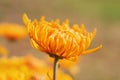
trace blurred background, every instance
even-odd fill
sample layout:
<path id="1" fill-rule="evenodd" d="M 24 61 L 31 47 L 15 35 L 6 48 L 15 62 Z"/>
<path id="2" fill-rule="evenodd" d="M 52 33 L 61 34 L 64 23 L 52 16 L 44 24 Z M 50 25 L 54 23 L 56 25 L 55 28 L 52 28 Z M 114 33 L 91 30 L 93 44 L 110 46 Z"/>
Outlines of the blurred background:
<path id="1" fill-rule="evenodd" d="M 84 24 L 88 31 L 92 31 L 95 28 L 97 28 L 97 34 L 90 48 L 93 48 L 101 44 L 103 45 L 103 48 L 99 51 L 89 55 L 86 55 L 80 56 L 79 68 L 80 72 L 75 75 L 75 79 L 78 80 L 120 80 L 120 45 L 120 17 L 120 1 L 118 0 L 0 0 L 0 23 L 4 22 L 13 23 L 24 25 L 22 19 L 22 14 L 25 13 L 33 20 L 35 18 L 39 20 L 41 16 L 45 16 L 47 20 L 55 19 L 60 18 L 61 22 L 65 20 L 65 19 L 69 19 L 70 21 L 70 25 L 76 24 Z M 32 53 L 35 55 L 40 52 L 32 48 L 29 42 L 29 38 L 27 37 L 26 39 L 20 40 L 12 43 L 6 40 L 7 39 L 0 38 L 0 44 L 3 44 L 9 50 L 10 56 L 20 56 L 24 55 L 28 53 Z M 43 56 L 45 54 L 40 54 L 39 57 Z"/>

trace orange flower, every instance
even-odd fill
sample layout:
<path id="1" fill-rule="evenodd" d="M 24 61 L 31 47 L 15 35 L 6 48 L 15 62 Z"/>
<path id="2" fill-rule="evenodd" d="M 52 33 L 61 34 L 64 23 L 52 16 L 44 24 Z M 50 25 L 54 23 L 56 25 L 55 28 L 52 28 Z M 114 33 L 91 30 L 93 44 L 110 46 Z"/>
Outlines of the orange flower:
<path id="1" fill-rule="evenodd" d="M 73 25 L 72 29 L 69 25 L 68 20 L 67 20 L 61 25 L 59 24 L 59 20 L 48 22 L 44 20 L 44 17 L 41 18 L 40 21 L 37 21 L 36 19 L 33 21 L 29 20 L 26 14 L 23 15 L 23 20 L 25 24 L 27 27 L 29 34 L 31 42 L 33 46 L 34 47 L 39 50 L 45 52 L 51 56 L 59 56 L 57 57 L 62 58 L 72 60 L 76 59 L 79 55 L 84 54 L 91 53 L 96 51 L 100 49 L 101 47 L 102 49 L 102 45 L 98 46 L 98 47 L 93 49 L 87 50 L 91 43 L 91 42 L 93 39 L 96 33 L 96 29 L 91 33 L 87 32 L 83 25 L 81 25 L 80 29 L 78 25 Z"/>
<path id="2" fill-rule="evenodd" d="M 26 28 L 25 28 L 21 25 L 16 24 L 12 23 L 1 23 L 0 26 L 0 36 L 4 37 L 10 40 L 18 40 L 23 38 L 27 36 L 27 33 Z"/>
<path id="3" fill-rule="evenodd" d="M 52 76 L 51 78 L 52 73 L 51 69 L 45 64 L 45 62 L 37 58 L 32 56 L 33 55 L 26 55 L 28 56 L 20 57 L 16 57 L 8 58 L 6 57 L 0 58 L 0 80 L 51 80 Z M 59 71 L 58 74 L 58 79 L 56 80 L 61 80 L 61 76 L 62 78 L 62 80 L 72 80 L 72 78 L 68 75 L 64 73 Z"/>

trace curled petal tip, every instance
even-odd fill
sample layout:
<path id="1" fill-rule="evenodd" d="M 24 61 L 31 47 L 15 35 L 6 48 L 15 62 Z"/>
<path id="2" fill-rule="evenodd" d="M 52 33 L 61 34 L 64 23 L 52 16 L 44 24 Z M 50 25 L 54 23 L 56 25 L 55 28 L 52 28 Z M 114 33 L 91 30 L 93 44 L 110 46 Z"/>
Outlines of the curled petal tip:
<path id="1" fill-rule="evenodd" d="M 24 13 L 23 16 L 23 21 L 25 25 L 29 25 L 28 24 L 30 21 L 30 19 L 28 18 L 26 13 Z"/>
<path id="2" fill-rule="evenodd" d="M 82 54 L 87 54 L 95 52 L 101 49 L 102 47 L 102 45 L 101 45 L 97 47 L 89 50 L 84 51 Z"/>

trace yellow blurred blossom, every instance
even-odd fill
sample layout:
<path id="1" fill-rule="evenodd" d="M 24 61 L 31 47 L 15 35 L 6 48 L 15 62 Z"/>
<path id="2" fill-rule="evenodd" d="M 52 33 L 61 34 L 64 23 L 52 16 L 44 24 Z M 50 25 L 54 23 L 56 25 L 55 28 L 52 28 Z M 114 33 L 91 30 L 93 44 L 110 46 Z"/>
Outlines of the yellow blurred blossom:
<path id="1" fill-rule="evenodd" d="M 91 42 L 95 36 L 96 34 L 96 29 L 91 33 L 87 32 L 83 24 L 80 27 L 77 25 L 76 24 L 72 26 L 72 29 L 69 25 L 69 21 L 68 20 L 64 21 L 62 25 L 59 24 L 59 20 L 49 22 L 44 19 L 44 17 L 41 17 L 40 21 L 37 21 L 36 19 L 32 21 L 28 18 L 26 14 L 23 15 L 23 20 L 25 24 L 27 27 L 31 42 L 33 46 L 34 47 L 39 50 L 45 52 L 51 56 L 57 56 L 57 57 L 66 59 L 71 60 L 76 60 L 80 54 L 86 54 L 94 52 L 102 48 L 102 45 L 101 45 L 96 48 L 95 48 L 88 50 L 89 45 L 90 47 Z"/>
<path id="2" fill-rule="evenodd" d="M 4 37 L 10 40 L 18 40 L 26 37 L 27 35 L 27 31 L 25 27 L 21 25 L 13 23 L 1 23 L 0 26 L 0 36 Z"/>
<path id="3" fill-rule="evenodd" d="M 50 80 L 52 79 L 51 75 L 52 75 L 51 69 L 46 65 L 48 64 L 45 64 L 45 62 L 37 58 L 32 56 L 33 55 L 26 55 L 28 56 L 20 57 L 16 57 L 8 58 L 6 57 L 0 58 L 0 80 Z M 72 78 L 68 75 L 64 73 L 59 71 L 58 74 L 58 79 L 56 80 L 61 80 L 61 76 L 62 78 L 62 80 L 72 80 Z"/>
<path id="4" fill-rule="evenodd" d="M 5 55 L 3 56 L 7 56 L 8 55 L 8 51 L 4 46 L 0 45 L 0 54 Z"/>
<path id="5" fill-rule="evenodd" d="M 73 75 L 75 75 L 80 71 L 80 67 L 78 66 L 79 60 L 75 60 L 74 62 L 69 60 L 63 59 L 64 60 L 59 60 L 59 65 L 60 69 L 61 69 L 68 72 Z M 49 63 L 50 66 L 53 65 L 54 61 L 54 59 L 50 57 L 46 57 L 45 59 L 48 65 Z"/>

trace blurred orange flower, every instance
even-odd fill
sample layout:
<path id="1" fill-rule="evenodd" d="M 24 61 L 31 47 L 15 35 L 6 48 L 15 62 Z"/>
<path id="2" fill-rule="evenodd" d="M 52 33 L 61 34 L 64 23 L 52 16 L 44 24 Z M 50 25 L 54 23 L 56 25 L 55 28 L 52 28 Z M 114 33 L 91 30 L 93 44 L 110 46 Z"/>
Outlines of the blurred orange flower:
<path id="1" fill-rule="evenodd" d="M 59 60 L 59 64 L 61 68 L 67 68 L 67 69 L 72 67 L 76 65 L 79 61 L 79 60 L 74 61 L 74 62 L 69 60 L 63 59 L 64 60 Z M 53 65 L 54 61 L 54 58 L 48 57 L 45 58 L 46 62 L 48 62 L 49 65 Z"/>
<path id="2" fill-rule="evenodd" d="M 73 25 L 70 29 L 69 22 L 67 19 L 62 25 L 59 24 L 59 20 L 48 22 L 44 19 L 44 17 L 41 18 L 40 21 L 37 21 L 36 19 L 33 21 L 32 21 L 28 18 L 26 14 L 23 15 L 23 20 L 25 24 L 27 27 L 29 34 L 31 42 L 33 46 L 34 47 L 39 50 L 45 52 L 51 56 L 56 56 L 60 58 L 68 59 L 69 60 L 73 60 L 77 59 L 78 56 L 82 54 L 85 54 L 94 52 L 100 49 L 101 47 L 102 49 L 102 45 L 98 46 L 98 47 L 93 49 L 87 50 L 91 43 L 91 42 L 96 34 L 96 29 L 91 33 L 87 32 L 83 25 L 81 25 L 80 29 L 78 25 Z"/>
<path id="3" fill-rule="evenodd" d="M 18 40 L 23 38 L 27 36 L 27 31 L 25 27 L 24 26 L 12 23 L 1 23 L 0 26 L 0 36 L 4 37 L 10 40 Z"/>
<path id="4" fill-rule="evenodd" d="M 0 54 L 3 54 L 1 55 L 7 56 L 8 52 L 8 51 L 4 46 L 0 45 Z"/>
<path id="5" fill-rule="evenodd" d="M 61 60 L 59 60 L 59 65 L 60 69 L 61 69 L 68 72 L 69 73 L 73 75 L 75 75 L 80 71 L 80 67 L 78 66 L 79 60 L 74 61 L 74 62 L 69 60 L 63 59 Z M 53 65 L 54 62 L 54 58 L 48 57 L 45 58 L 45 59 L 48 65 L 51 65 L 49 66 Z"/>
<path id="6" fill-rule="evenodd" d="M 15 57 L 9 58 L 3 57 L 5 58 L 0 58 L 0 80 L 51 80 L 52 76 L 51 78 L 52 72 L 50 71 L 52 71 L 45 63 L 45 62 L 39 59 L 32 56 L 32 55 L 28 55 L 24 57 Z M 61 76 L 62 78 L 62 80 L 72 80 L 72 78 L 68 75 L 64 73 L 59 71 L 58 74 L 58 79 L 56 80 L 61 80 Z"/>

